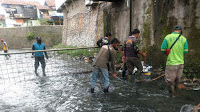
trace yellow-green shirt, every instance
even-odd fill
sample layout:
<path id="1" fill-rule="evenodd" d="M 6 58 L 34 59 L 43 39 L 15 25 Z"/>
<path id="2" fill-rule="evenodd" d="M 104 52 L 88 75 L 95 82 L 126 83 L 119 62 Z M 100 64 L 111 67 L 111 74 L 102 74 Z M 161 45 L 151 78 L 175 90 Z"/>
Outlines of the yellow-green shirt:
<path id="1" fill-rule="evenodd" d="M 188 46 L 187 39 L 183 36 L 181 34 L 181 36 L 178 40 L 174 45 L 172 48 L 170 53 L 167 58 L 167 62 L 166 65 L 177 65 L 184 64 L 184 54 L 188 53 Z M 163 41 L 161 48 L 161 50 L 164 54 L 166 50 L 166 49 L 170 48 L 177 38 L 178 38 L 179 34 L 180 33 L 174 32 L 166 36 L 164 40 Z"/>

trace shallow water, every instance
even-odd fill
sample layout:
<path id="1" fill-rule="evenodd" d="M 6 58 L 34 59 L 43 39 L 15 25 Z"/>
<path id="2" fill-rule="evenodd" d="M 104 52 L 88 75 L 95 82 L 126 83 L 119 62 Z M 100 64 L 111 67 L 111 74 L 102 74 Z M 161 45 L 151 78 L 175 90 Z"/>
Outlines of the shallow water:
<path id="1" fill-rule="evenodd" d="M 200 91 L 189 91 L 183 90 L 179 91 L 180 96 L 175 98 L 168 98 L 168 93 L 164 82 L 164 78 L 159 79 L 154 82 L 148 83 L 138 83 L 135 87 L 131 84 L 125 84 L 123 81 L 110 77 L 110 94 L 106 96 L 103 92 L 103 85 L 102 76 L 100 76 L 99 80 L 95 88 L 95 94 L 90 94 L 90 83 L 91 73 L 87 74 L 69 74 L 62 76 L 63 72 L 67 72 L 69 70 L 65 63 L 72 63 L 65 60 L 66 61 L 60 61 L 64 64 L 59 64 L 62 72 L 56 72 L 56 74 L 49 77 L 34 77 L 29 79 L 29 80 L 12 83 L 7 83 L 0 86 L 5 86 L 0 91 L 0 111 L 5 112 L 81 112 L 79 111 L 88 112 L 125 112 L 180 112 L 182 107 L 186 106 L 185 112 L 190 112 L 196 105 L 200 103 Z M 54 67 L 48 72 L 49 74 L 54 71 Z M 50 61 L 53 62 L 60 62 L 58 61 Z M 190 106 L 185 105 L 187 104 Z"/>
<path id="2" fill-rule="evenodd" d="M 194 106 L 198 104 L 200 100 L 196 99 L 192 95 L 199 95 L 199 91 L 181 91 L 186 93 L 180 97 L 172 98 L 167 98 L 167 91 L 163 84 L 155 86 L 154 84 L 144 84 L 137 85 L 137 93 L 135 88 L 131 87 L 116 79 L 111 78 L 110 93 L 108 96 L 103 93 L 102 83 L 98 82 L 95 90 L 95 94 L 89 94 L 90 82 L 90 74 L 71 75 L 66 76 L 52 77 L 41 77 L 31 80 L 24 82 L 17 83 L 9 86 L 5 89 L 0 91 L 0 105 L 1 111 L 16 112 L 26 111 L 43 112 L 63 112 L 70 111 L 68 112 L 77 111 L 107 111 L 121 111 L 144 112 L 179 112 L 182 106 L 186 104 L 190 104 Z"/>

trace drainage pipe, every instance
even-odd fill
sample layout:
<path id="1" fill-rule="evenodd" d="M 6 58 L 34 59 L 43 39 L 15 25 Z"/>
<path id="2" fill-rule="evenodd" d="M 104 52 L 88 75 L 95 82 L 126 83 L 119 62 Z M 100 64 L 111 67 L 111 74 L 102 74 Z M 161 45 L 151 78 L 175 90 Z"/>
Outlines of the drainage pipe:
<path id="1" fill-rule="evenodd" d="M 132 30 L 132 0 L 130 0 L 130 33 Z"/>

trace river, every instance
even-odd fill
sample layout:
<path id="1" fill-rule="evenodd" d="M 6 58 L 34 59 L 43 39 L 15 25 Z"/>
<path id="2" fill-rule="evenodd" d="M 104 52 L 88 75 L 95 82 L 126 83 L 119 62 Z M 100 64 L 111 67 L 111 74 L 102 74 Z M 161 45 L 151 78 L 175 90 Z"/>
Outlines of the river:
<path id="1" fill-rule="evenodd" d="M 21 75 L 26 76 L 30 78 L 25 79 L 12 83 L 12 80 L 9 81 L 10 83 L 1 84 L 0 96 L 0 111 L 3 112 L 81 112 L 79 111 L 86 112 L 180 112 L 182 107 L 186 106 L 185 112 L 190 112 L 196 105 L 200 103 L 200 91 L 194 91 L 180 90 L 179 92 L 180 96 L 173 98 L 168 98 L 168 92 L 166 86 L 164 82 L 164 78 L 148 83 L 138 83 L 136 87 L 132 85 L 128 85 L 122 81 L 115 78 L 110 77 L 110 82 L 111 82 L 109 90 L 110 91 L 109 95 L 105 95 L 103 92 L 102 76 L 100 76 L 99 80 L 95 88 L 95 93 L 93 94 L 90 93 L 90 83 L 91 73 L 81 74 L 76 74 L 70 73 L 74 70 L 80 69 L 83 70 L 89 67 L 86 63 L 78 62 L 78 65 L 83 65 L 85 66 L 80 66 L 76 69 L 73 69 L 68 66 L 77 64 L 72 64 L 72 61 L 68 60 L 61 60 L 61 58 L 58 60 L 51 55 L 50 58 L 47 62 L 47 77 L 39 76 L 41 77 L 35 77 L 33 73 L 33 68 L 27 71 L 21 72 Z M 33 67 L 34 60 L 30 58 L 30 55 L 20 55 L 20 60 L 23 66 L 27 65 L 27 62 L 31 65 L 27 68 Z M 11 55 L 10 59 L 6 60 L 11 62 L 17 60 L 16 56 Z M 20 65 L 12 65 L 12 67 L 18 66 Z M 32 75 L 27 76 L 27 73 Z M 10 73 L 8 69 L 7 73 Z M 3 60 L 3 57 L 0 58 Z"/>

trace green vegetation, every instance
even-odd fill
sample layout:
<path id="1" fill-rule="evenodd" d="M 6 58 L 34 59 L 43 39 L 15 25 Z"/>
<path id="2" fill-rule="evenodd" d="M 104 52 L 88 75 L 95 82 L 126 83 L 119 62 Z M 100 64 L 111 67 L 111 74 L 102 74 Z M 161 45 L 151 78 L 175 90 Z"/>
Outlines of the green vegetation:
<path id="1" fill-rule="evenodd" d="M 76 50 L 68 50 L 58 51 L 59 54 L 65 54 L 69 55 L 73 57 L 83 56 L 88 57 L 93 57 L 94 55 L 94 53 L 98 53 L 98 49 L 100 48 L 90 49 L 76 49 L 77 48 L 79 47 L 75 46 L 66 46 L 60 43 L 52 47 L 53 49 L 62 48 L 75 48 Z M 122 63 L 122 56 L 121 52 L 117 52 L 116 59 L 116 63 Z"/>
<path id="2" fill-rule="evenodd" d="M 48 20 L 50 19 L 38 19 L 41 25 L 50 25 L 52 23 Z"/>
<path id="3" fill-rule="evenodd" d="M 33 32 L 29 32 L 26 34 L 26 38 L 29 40 L 31 40 L 35 39 L 35 34 Z"/>
<path id="4" fill-rule="evenodd" d="M 58 51 L 59 54 L 65 54 L 69 55 L 73 57 L 84 56 L 89 57 L 93 57 L 95 52 L 96 53 L 97 53 L 97 49 L 78 49 L 74 50 L 66 50 Z M 76 46 L 68 46 L 62 45 L 61 43 L 59 44 L 58 44 L 52 47 L 55 49 L 56 48 L 79 48 Z"/>

